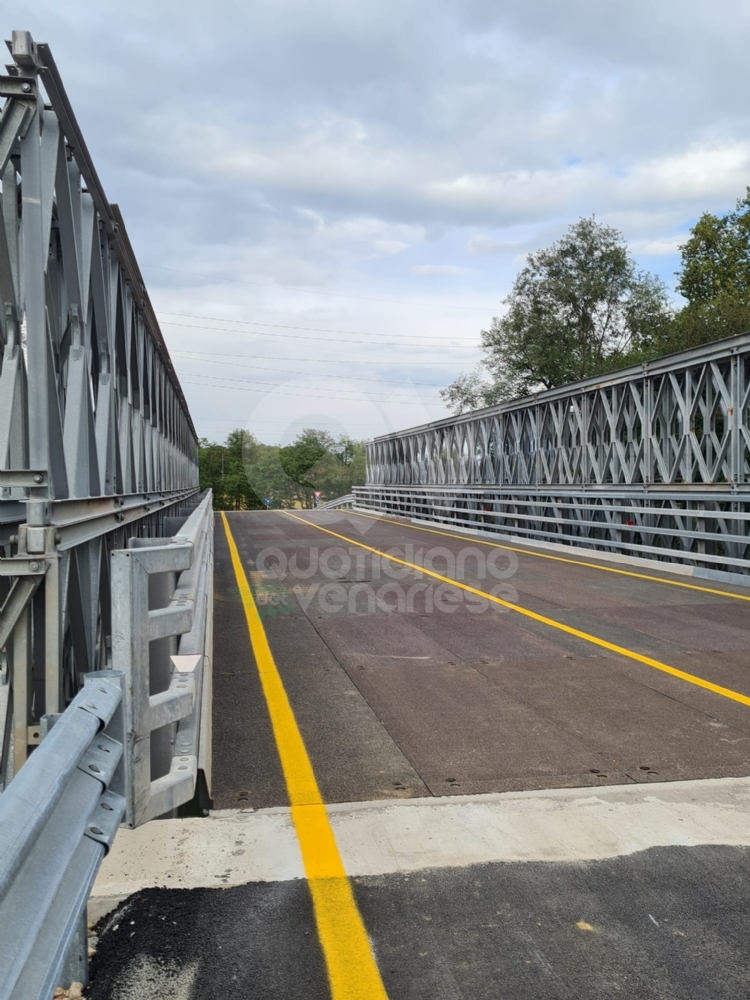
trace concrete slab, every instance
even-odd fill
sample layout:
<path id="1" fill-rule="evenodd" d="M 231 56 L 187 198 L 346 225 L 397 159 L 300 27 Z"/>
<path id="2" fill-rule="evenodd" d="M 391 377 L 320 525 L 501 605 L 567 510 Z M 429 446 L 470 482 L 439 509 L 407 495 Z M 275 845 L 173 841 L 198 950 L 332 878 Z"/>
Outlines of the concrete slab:
<path id="1" fill-rule="evenodd" d="M 750 847 L 750 778 L 726 779 L 541 791 L 329 805 L 328 812 L 346 871 L 353 877 L 500 862 L 567 862 L 610 858 L 658 847 L 715 844 Z M 178 888 L 217 887 L 304 878 L 304 874 L 289 809 L 275 809 L 215 812 L 207 819 L 162 820 L 134 831 L 121 831 L 97 878 L 92 899 L 120 897 L 151 887 Z"/>

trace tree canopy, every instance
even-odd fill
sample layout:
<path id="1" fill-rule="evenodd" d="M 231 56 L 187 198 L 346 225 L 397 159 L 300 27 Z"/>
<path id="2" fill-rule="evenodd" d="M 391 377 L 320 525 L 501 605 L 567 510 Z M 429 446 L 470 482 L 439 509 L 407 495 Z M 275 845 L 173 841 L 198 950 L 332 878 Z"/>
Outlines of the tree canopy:
<path id="1" fill-rule="evenodd" d="M 586 217 L 571 225 L 565 235 L 550 247 L 529 255 L 506 300 L 507 311 L 501 318 L 495 317 L 489 329 L 480 332 L 484 357 L 477 371 L 460 377 L 441 394 L 453 409 L 460 411 L 544 388 L 549 388 L 615 368 L 660 341 L 671 320 L 667 288 L 659 279 L 638 270 L 620 232 Z"/>
<path id="2" fill-rule="evenodd" d="M 365 483 L 365 443 L 343 436 L 335 438 L 327 432 L 314 429 L 305 429 L 290 446 L 280 447 L 262 444 L 248 431 L 238 429 L 230 433 L 223 445 L 201 440 L 199 454 L 200 486 L 213 489 L 214 508 L 239 510 L 314 506 L 314 491 L 320 491 L 323 502 L 351 492 L 351 486 Z"/>
<path id="3" fill-rule="evenodd" d="M 677 289 L 687 301 L 687 305 L 675 315 L 667 346 L 673 350 L 685 348 L 750 330 L 750 187 L 744 198 L 737 202 L 735 210 L 722 216 L 704 212 L 691 230 L 689 238 L 681 249 L 682 262 L 678 277 Z"/>
<path id="4" fill-rule="evenodd" d="M 579 219 L 552 247 L 530 254 L 504 302 L 508 311 L 480 333 L 483 358 L 475 371 L 462 374 L 440 394 L 453 411 L 460 412 L 558 385 L 750 330 L 750 187 L 745 197 L 737 202 L 736 208 L 722 217 L 704 212 L 693 227 L 682 248 L 677 290 L 686 301 L 680 309 L 670 302 L 666 286 L 657 278 L 638 269 L 623 237 L 617 230 L 590 219 Z"/>

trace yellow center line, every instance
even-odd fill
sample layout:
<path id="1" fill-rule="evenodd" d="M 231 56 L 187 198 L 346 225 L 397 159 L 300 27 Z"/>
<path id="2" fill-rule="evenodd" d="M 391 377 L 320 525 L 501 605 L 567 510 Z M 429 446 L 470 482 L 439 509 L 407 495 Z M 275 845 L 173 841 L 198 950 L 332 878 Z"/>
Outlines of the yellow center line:
<path id="1" fill-rule="evenodd" d="M 750 706 L 750 697 L 719 685 L 644 655 L 615 644 L 500 598 L 487 592 L 402 559 L 326 528 L 306 519 L 284 511 L 290 517 L 348 543 L 359 547 L 393 562 L 410 568 L 422 574 L 481 597 L 489 601 L 509 609 L 529 618 L 663 672 L 737 702 Z"/>
<path id="2" fill-rule="evenodd" d="M 680 581 L 661 578 L 647 574 L 606 566 L 566 557 L 532 551 L 522 548 L 481 539 L 471 535 L 420 526 L 408 522 L 404 526 L 410 529 L 435 534 L 454 539 L 463 539 L 470 538 L 474 543 L 538 558 L 581 566 L 596 570 L 655 582 L 667 585 L 688 589 L 743 601 L 750 602 L 750 596 L 738 594 L 705 586 L 692 584 Z M 396 519 L 389 520 L 384 516 L 365 514 L 359 511 L 348 511 L 345 513 L 374 520 L 386 520 L 392 524 L 404 524 Z"/>
<path id="3" fill-rule="evenodd" d="M 225 514 L 221 512 L 229 550 L 246 617 L 249 634 L 287 787 L 293 821 L 312 898 L 317 929 L 328 972 L 332 1000 L 387 1000 L 387 996 L 336 842 L 311 763 L 274 658 Z"/>

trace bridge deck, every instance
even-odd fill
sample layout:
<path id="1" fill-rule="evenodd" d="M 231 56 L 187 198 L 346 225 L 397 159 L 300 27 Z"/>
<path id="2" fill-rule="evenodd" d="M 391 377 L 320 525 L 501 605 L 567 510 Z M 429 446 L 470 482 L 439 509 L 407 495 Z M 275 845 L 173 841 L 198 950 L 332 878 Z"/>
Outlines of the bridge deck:
<path id="1" fill-rule="evenodd" d="M 143 889 L 108 925 L 94 963 L 93 996 L 329 997 L 325 960 L 349 925 L 323 931 L 302 868 L 319 862 L 301 827 L 302 861 L 287 807 L 299 792 L 289 764 L 308 754 L 354 896 L 389 998 L 526 997 L 728 998 L 747 994 L 750 930 L 750 782 L 750 591 L 575 555 L 557 557 L 518 545 L 502 547 L 445 531 L 345 512 L 310 513 L 231 513 L 227 519 L 304 749 L 298 749 L 280 721 L 285 710 L 252 650 L 242 593 L 221 521 L 217 522 L 214 689 L 214 805 L 212 819 L 183 821 L 181 838 L 169 820 L 121 838 L 100 879 L 102 895 L 152 885 L 188 886 L 191 890 Z M 168 856 L 158 874 L 134 866 L 150 839 Z M 493 591 L 498 601 L 485 601 L 476 593 Z"/>

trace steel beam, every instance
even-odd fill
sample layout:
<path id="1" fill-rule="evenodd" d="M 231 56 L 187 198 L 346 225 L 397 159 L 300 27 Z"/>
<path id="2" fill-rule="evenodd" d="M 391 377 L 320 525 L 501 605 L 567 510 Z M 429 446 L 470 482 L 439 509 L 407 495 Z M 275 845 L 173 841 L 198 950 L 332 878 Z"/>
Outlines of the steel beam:
<path id="1" fill-rule="evenodd" d="M 0 577 L 12 583 L 12 599 L 0 613 L 0 639 L 13 666 L 16 766 L 28 756 L 22 735 L 44 712 L 59 713 L 74 696 L 86 671 L 111 662 L 110 552 L 126 547 L 130 539 L 159 535 L 166 518 L 176 517 L 198 488 L 197 436 L 118 208 L 107 199 L 50 49 L 23 31 L 14 31 L 9 46 L 14 64 L 0 81 L 0 97 L 6 98 L 0 119 L 0 555 Z"/>

